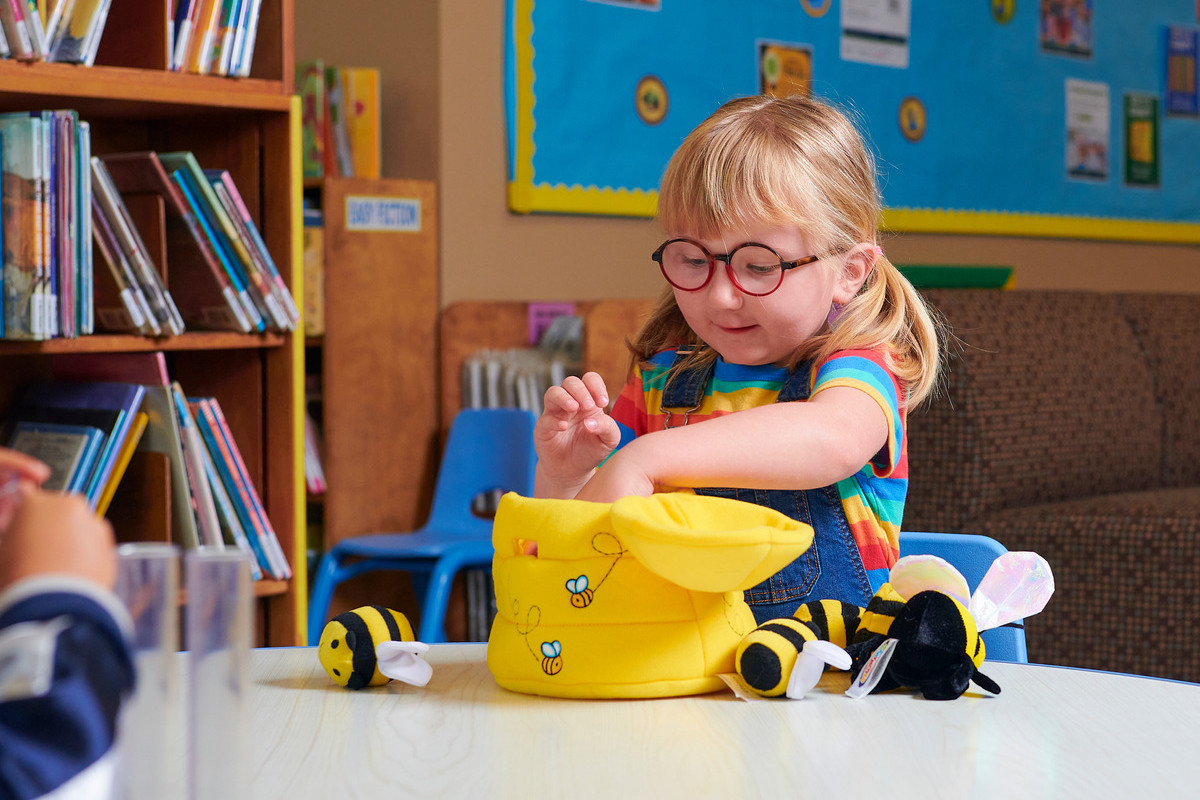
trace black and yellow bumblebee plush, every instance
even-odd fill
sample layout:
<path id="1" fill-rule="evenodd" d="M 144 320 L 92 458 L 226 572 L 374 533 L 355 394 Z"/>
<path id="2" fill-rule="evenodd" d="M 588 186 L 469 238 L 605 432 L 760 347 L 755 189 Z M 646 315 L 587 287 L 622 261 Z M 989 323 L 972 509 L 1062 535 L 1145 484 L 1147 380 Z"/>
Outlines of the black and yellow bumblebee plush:
<path id="1" fill-rule="evenodd" d="M 432 667 L 420 656 L 428 650 L 428 645 L 417 641 L 412 626 L 402 613 L 380 606 L 361 606 L 336 616 L 324 627 L 318 646 L 319 661 L 335 683 L 346 688 L 357 690 L 369 686 L 381 686 L 394 679 L 416 686 L 425 686 L 432 674 Z"/>
<path id="2" fill-rule="evenodd" d="M 968 601 L 967 582 L 954 567 L 935 556 L 912 556 L 900 559 L 892 569 L 889 580 L 863 608 L 832 600 L 818 600 L 801 605 L 793 617 L 768 621 L 742 639 L 735 657 L 736 670 L 749 690 L 761 696 L 800 698 L 816 684 L 826 665 L 851 670 L 853 680 L 847 694 L 855 698 L 896 688 L 913 688 L 928 699 L 943 700 L 960 697 L 972 682 L 995 695 L 1001 688 L 979 670 L 986 655 L 980 632 L 1042 611 L 1054 589 L 1049 564 L 1035 553 L 1013 552 L 998 558 Z"/>

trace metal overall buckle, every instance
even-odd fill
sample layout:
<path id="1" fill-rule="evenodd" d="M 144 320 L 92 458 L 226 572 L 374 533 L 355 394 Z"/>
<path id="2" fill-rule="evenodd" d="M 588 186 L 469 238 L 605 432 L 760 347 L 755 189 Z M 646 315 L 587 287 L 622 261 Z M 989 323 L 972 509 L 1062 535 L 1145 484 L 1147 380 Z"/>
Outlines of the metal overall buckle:
<path id="1" fill-rule="evenodd" d="M 688 423 L 690 413 L 698 410 L 702 404 L 703 400 L 699 404 L 683 411 L 683 421 L 677 426 L 673 426 L 671 423 L 674 413 L 668 408 L 663 409 L 666 415 L 664 422 L 664 429 L 670 429 L 674 427 L 683 427 Z"/>

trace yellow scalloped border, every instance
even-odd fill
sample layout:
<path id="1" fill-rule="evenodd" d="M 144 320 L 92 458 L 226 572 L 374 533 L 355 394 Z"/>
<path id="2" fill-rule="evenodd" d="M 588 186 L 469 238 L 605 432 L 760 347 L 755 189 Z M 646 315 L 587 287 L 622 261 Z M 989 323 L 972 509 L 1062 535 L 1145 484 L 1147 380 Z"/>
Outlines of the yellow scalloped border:
<path id="1" fill-rule="evenodd" d="M 1032 237 L 1069 238 L 1191 244 L 1200 243 L 1200 224 L 1192 223 L 1025 213 L 938 209 L 893 208 L 884 211 L 884 226 L 892 230 L 916 233 L 1004 235 Z"/>

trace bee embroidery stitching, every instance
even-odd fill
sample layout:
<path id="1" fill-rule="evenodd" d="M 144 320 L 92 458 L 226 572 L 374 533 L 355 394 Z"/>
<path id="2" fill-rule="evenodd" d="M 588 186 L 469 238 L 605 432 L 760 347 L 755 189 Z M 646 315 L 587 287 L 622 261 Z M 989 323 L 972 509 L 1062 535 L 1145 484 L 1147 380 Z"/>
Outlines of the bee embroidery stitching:
<path id="1" fill-rule="evenodd" d="M 550 642 L 543 642 L 541 645 L 541 650 L 544 657 L 542 661 L 542 669 L 548 675 L 552 676 L 560 672 L 563 666 L 563 660 L 561 655 L 562 649 L 561 642 L 557 640 Z"/>
<path id="2" fill-rule="evenodd" d="M 567 580 L 565 585 L 570 594 L 570 601 L 572 605 L 577 608 L 585 608 L 590 605 L 594 597 L 594 591 L 588 587 L 588 580 L 586 575 L 581 575 L 574 579 Z"/>

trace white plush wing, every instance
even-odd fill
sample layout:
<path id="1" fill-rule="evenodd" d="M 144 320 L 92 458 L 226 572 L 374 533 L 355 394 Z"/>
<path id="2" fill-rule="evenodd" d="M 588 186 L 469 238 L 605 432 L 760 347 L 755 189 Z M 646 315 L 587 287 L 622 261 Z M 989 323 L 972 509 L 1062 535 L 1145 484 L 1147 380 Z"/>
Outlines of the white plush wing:
<path id="1" fill-rule="evenodd" d="M 1004 554 L 996 559 L 972 596 L 968 607 L 980 631 L 991 629 L 1040 612 L 1045 606 L 1054 590 L 1053 576 L 1048 562 L 1035 552 L 1015 551 Z"/>
<path id="2" fill-rule="evenodd" d="M 889 581 L 896 592 L 906 601 L 921 591 L 932 590 L 947 594 L 960 602 L 965 607 L 969 603 L 970 590 L 966 580 L 956 568 L 942 558 L 931 555 L 911 555 L 899 559 L 892 568 L 889 575 Z"/>
<path id="3" fill-rule="evenodd" d="M 390 678 L 419 687 L 426 686 L 432 675 L 432 666 L 420 656 L 429 650 L 429 645 L 421 642 L 393 641 L 380 642 L 376 647 L 377 667 L 382 674 Z"/>

